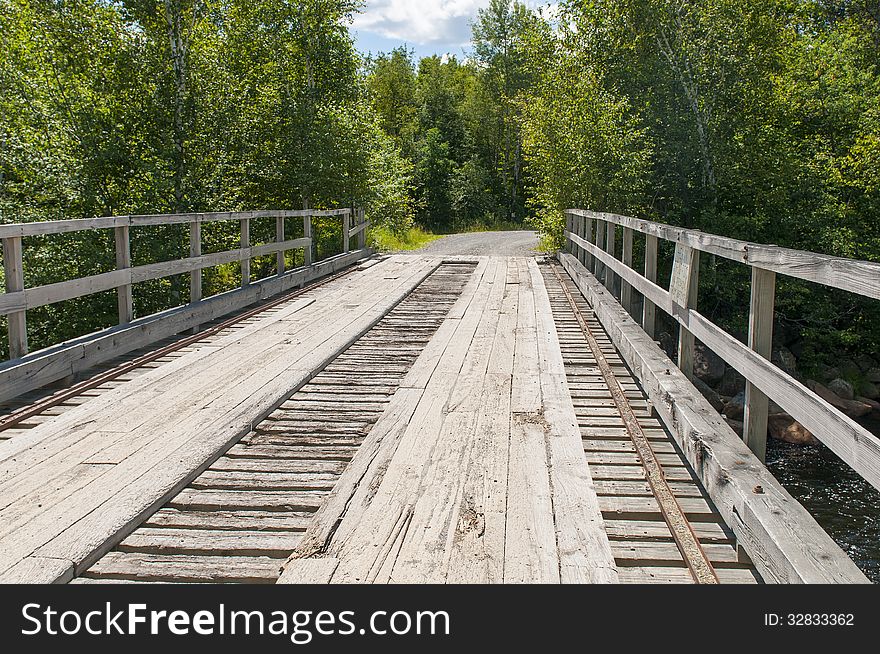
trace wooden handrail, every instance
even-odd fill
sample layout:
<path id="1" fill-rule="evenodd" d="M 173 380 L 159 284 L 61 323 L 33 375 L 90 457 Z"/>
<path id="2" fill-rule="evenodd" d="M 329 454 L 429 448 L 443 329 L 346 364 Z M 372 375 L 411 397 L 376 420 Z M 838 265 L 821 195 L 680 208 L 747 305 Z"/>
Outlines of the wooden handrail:
<path id="1" fill-rule="evenodd" d="M 277 275 L 285 274 L 284 257 L 286 251 L 303 248 L 305 267 L 311 266 L 313 241 L 311 218 L 316 217 L 342 217 L 346 233 L 354 215 L 356 225 L 349 234 L 344 234 L 344 252 L 349 252 L 349 236 L 359 235 L 359 250 L 365 247 L 364 234 L 367 224 L 363 210 L 346 208 L 327 210 L 280 210 L 119 216 L 0 225 L 0 237 L 2 241 L 6 292 L 0 294 L 0 315 L 9 315 L 10 359 L 18 359 L 28 354 L 26 319 L 27 310 L 116 288 L 118 297 L 119 325 L 133 321 L 132 284 L 179 274 L 190 273 L 191 303 L 201 302 L 202 269 L 238 261 L 242 266 L 242 287 L 259 280 L 251 280 L 250 261 L 255 257 L 275 253 L 277 258 Z M 22 258 L 22 239 L 26 237 L 77 232 L 98 229 L 114 229 L 116 270 L 66 281 L 29 288 L 25 288 Z M 190 257 L 132 267 L 130 251 L 130 228 L 174 224 L 190 224 Z M 219 221 L 240 221 L 240 248 L 211 254 L 201 254 L 201 224 Z M 260 218 L 274 218 L 276 222 L 276 242 L 257 246 L 250 246 L 251 221 Z M 304 226 L 304 238 L 284 240 L 284 219 L 302 217 Z"/>
<path id="2" fill-rule="evenodd" d="M 653 313 L 655 306 L 673 317 L 680 324 L 679 362 L 685 374 L 692 375 L 692 361 L 687 353 L 682 357 L 681 347 L 692 348 L 692 339 L 697 338 L 740 373 L 747 380 L 744 437 L 751 450 L 763 461 L 765 455 L 768 405 L 770 398 L 813 434 L 874 487 L 880 489 L 880 439 L 769 361 L 775 293 L 775 273 L 806 279 L 871 297 L 880 297 L 880 264 L 845 259 L 751 243 L 611 214 L 570 209 L 566 214 L 565 238 L 568 250 L 577 254 L 578 264 L 596 273 L 599 266 L 619 277 L 622 289 L 628 287 L 641 293 L 645 301 L 641 324 L 653 336 Z M 678 288 L 667 290 L 656 284 L 656 238 L 678 243 L 695 251 L 709 252 L 749 265 L 753 271 L 749 342 L 745 345 L 698 312 L 693 292 L 700 257 L 690 256 L 691 285 L 683 297 Z M 603 225 L 616 226 L 646 234 L 646 275 L 614 257 L 614 249 L 604 249 L 585 238 L 587 221 L 601 233 Z M 610 275 L 606 275 L 605 284 L 610 288 Z M 685 268 L 676 260 L 680 272 Z"/>
<path id="3" fill-rule="evenodd" d="M 202 223 L 219 221 L 267 218 L 326 217 L 350 215 L 353 210 L 347 208 L 328 210 L 271 210 L 255 211 L 137 215 L 132 215 L 21 223 L 0 224 L 0 240 L 18 236 L 32 236 L 56 234 L 119 227 L 134 227 L 179 224 L 197 222 Z"/>
<path id="4" fill-rule="evenodd" d="M 777 246 L 754 243 L 616 214 L 575 209 L 565 211 L 569 215 L 610 223 L 671 242 L 680 242 L 695 249 L 780 274 L 820 284 L 880 300 L 880 263 L 849 259 Z"/>

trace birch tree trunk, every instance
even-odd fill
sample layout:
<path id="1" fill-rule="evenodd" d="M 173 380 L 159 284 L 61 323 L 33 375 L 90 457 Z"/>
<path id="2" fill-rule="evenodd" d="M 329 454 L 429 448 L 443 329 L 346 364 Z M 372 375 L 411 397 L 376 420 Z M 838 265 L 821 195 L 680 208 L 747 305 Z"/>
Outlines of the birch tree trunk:
<path id="1" fill-rule="evenodd" d="M 671 25 L 659 25 L 657 43 L 660 51 L 684 91 L 686 101 L 694 119 L 696 129 L 701 162 L 703 186 L 709 194 L 712 205 L 716 203 L 716 180 L 710 144 L 709 127 L 711 119 L 711 107 L 706 106 L 705 99 L 701 97 L 699 82 L 688 55 L 681 46 L 675 47 L 674 43 L 682 37 L 684 29 L 681 14 L 684 9 L 684 3 L 670 9 Z"/>

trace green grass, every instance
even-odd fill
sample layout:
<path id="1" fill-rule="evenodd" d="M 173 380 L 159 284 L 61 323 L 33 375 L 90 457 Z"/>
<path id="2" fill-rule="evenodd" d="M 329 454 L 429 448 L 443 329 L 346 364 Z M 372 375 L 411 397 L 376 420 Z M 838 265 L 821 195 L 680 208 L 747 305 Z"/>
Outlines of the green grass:
<path id="1" fill-rule="evenodd" d="M 417 250 L 442 236 L 428 232 L 418 227 L 414 227 L 402 234 L 396 234 L 384 227 L 377 227 L 370 230 L 368 237 L 371 246 L 381 251 Z"/>
<path id="2" fill-rule="evenodd" d="M 536 251 L 546 254 L 553 254 L 559 251 L 561 247 L 558 242 L 558 239 L 550 235 L 544 234 L 539 234 L 539 245 L 537 246 Z"/>

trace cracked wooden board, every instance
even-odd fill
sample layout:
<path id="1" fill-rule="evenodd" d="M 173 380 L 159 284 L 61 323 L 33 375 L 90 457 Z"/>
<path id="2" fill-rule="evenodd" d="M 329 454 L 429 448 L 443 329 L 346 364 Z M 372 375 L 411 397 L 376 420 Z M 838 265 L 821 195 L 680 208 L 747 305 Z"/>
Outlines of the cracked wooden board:
<path id="1" fill-rule="evenodd" d="M 21 569 L 18 563 L 28 558 L 70 561 L 81 571 L 177 491 L 274 408 L 285 395 L 307 381 L 323 365 L 367 330 L 437 266 L 436 260 L 390 259 L 368 270 L 337 281 L 317 295 L 314 303 L 295 302 L 297 311 L 276 311 L 252 320 L 222 346 L 215 345 L 187 353 L 53 419 L 16 438 L 0 444 L 0 485 L 4 490 L 0 510 L 2 516 L 0 570 Z M 34 570 L 30 581 L 55 581 L 64 575 L 49 565 Z M 102 465 L 86 463 L 113 443 L 113 452 Z M 342 311 L 342 303 L 357 304 L 358 310 Z M 119 448 L 122 441 L 131 445 L 127 454 Z M 379 279 L 394 270 L 394 280 Z M 279 316 L 287 326 L 278 332 Z"/>
<path id="2" fill-rule="evenodd" d="M 453 310 L 407 376 L 416 383 L 400 389 L 333 491 L 333 499 L 321 509 L 283 571 L 280 582 L 503 582 L 616 581 L 616 571 L 584 454 L 552 324 L 539 316 L 547 301 L 535 260 L 490 258 L 478 280 L 459 298 L 460 313 Z M 543 418 L 547 412 L 554 416 L 553 425 Z"/>

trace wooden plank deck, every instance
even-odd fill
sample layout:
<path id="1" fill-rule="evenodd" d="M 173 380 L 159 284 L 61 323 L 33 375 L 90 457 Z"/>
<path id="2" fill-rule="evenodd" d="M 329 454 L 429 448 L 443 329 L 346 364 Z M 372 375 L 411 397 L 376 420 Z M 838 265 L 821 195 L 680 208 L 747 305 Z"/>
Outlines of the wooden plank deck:
<path id="1" fill-rule="evenodd" d="M 534 258 L 481 258 L 472 280 L 415 364 L 305 533 L 282 575 L 281 582 L 507 582 L 617 582 L 617 572 L 583 447 L 543 280 Z"/>
<path id="2" fill-rule="evenodd" d="M 626 355 L 580 293 L 573 301 L 563 290 L 578 291 L 573 281 L 555 277 L 533 257 L 430 257 L 409 255 L 374 259 L 347 275 L 239 321 L 162 358 L 29 418 L 0 441 L 0 582 L 230 582 L 281 583 L 687 583 L 692 581 L 606 382 L 585 342 L 584 319 L 661 465 L 668 485 L 722 583 L 754 583 L 762 580 L 677 441 L 658 417 Z"/>
<path id="3" fill-rule="evenodd" d="M 394 257 L 330 283 L 327 287 L 251 319 L 220 337 L 177 358 L 0 444 L 0 581 L 61 582 L 91 563 L 246 433 L 318 370 L 373 325 L 437 266 L 438 260 Z"/>

